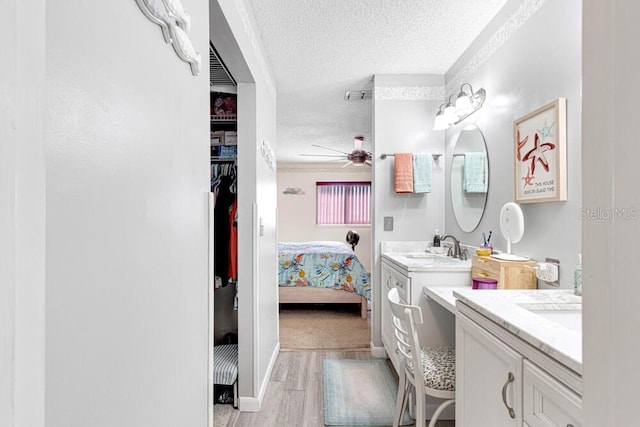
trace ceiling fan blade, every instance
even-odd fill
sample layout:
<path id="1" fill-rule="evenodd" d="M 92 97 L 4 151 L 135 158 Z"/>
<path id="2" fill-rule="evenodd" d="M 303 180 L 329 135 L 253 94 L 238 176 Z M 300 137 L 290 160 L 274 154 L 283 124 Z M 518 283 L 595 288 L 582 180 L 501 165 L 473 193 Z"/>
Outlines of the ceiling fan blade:
<path id="1" fill-rule="evenodd" d="M 343 168 L 353 165 L 353 163 L 354 162 L 350 161 L 346 163 L 341 167 Z"/>
<path id="2" fill-rule="evenodd" d="M 326 147 L 314 144 L 311 144 L 312 146 L 324 149 L 338 152 L 344 154 L 348 154 L 350 153 L 346 152 L 338 150 L 328 147 Z"/>

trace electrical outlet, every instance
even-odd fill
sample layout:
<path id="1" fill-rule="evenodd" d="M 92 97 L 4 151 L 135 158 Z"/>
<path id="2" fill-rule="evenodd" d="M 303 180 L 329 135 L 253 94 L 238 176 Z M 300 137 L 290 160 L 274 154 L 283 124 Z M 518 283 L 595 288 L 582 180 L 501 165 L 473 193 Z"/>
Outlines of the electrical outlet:
<path id="1" fill-rule="evenodd" d="M 384 219 L 384 231 L 393 231 L 393 216 L 385 216 Z"/>
<path id="2" fill-rule="evenodd" d="M 536 274 L 539 278 L 549 285 L 556 286 L 560 286 L 559 278 L 560 276 L 559 263 L 560 263 L 558 259 L 551 258 L 547 257 L 545 260 L 545 264 L 549 264 L 550 268 L 543 272 L 539 270 L 537 271 L 542 274 Z"/>

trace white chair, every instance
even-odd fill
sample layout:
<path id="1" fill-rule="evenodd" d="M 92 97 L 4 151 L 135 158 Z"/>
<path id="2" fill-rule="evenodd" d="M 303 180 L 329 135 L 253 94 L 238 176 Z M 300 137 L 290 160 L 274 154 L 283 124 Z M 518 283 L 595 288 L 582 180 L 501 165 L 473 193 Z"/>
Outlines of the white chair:
<path id="1" fill-rule="evenodd" d="M 391 307 L 397 352 L 401 357 L 401 366 L 398 373 L 399 377 L 399 386 L 393 427 L 400 425 L 407 406 L 409 393 L 412 385 L 415 390 L 416 400 L 416 426 L 424 426 L 424 421 L 426 417 L 426 395 L 446 400 L 436 408 L 429 422 L 429 427 L 434 427 L 442 411 L 455 401 L 455 350 L 448 347 L 440 347 L 421 349 L 418 338 L 416 325 L 423 323 L 421 308 L 401 303 L 397 289 L 393 287 L 387 295 Z"/>

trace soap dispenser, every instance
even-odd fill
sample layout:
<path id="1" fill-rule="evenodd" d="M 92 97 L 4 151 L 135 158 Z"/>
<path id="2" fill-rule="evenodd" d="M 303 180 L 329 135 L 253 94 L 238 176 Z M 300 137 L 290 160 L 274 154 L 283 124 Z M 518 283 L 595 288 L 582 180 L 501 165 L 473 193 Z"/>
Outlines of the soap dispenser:
<path id="1" fill-rule="evenodd" d="M 435 229 L 434 232 L 432 247 L 440 247 L 441 245 L 441 238 L 440 234 L 439 229 Z"/>
<path id="2" fill-rule="evenodd" d="M 578 264 L 575 269 L 574 272 L 574 294 L 580 296 L 582 295 L 582 269 L 581 260 L 582 262 L 581 254 L 578 254 Z"/>

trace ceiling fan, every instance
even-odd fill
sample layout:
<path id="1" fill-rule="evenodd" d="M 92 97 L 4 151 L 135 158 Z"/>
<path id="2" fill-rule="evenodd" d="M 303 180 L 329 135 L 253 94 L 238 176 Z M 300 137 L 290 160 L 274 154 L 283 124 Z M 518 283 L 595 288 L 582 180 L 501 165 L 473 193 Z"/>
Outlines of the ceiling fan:
<path id="1" fill-rule="evenodd" d="M 363 149 L 362 145 L 364 141 L 364 136 L 356 136 L 354 139 L 354 150 L 350 153 L 323 146 L 312 144 L 312 146 L 328 150 L 337 152 L 342 154 L 300 154 L 301 156 L 324 157 L 332 157 L 346 159 L 347 163 L 343 167 L 354 165 L 354 166 L 371 165 L 372 153 Z"/>

